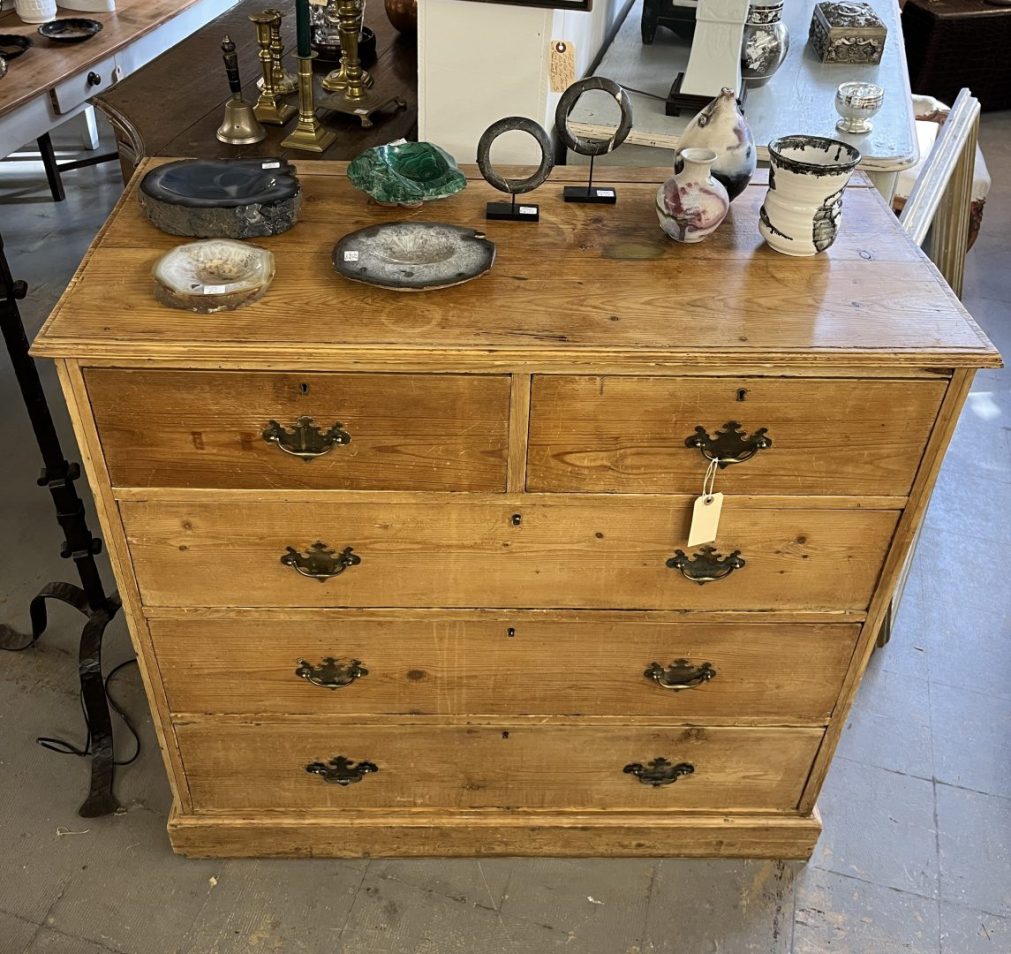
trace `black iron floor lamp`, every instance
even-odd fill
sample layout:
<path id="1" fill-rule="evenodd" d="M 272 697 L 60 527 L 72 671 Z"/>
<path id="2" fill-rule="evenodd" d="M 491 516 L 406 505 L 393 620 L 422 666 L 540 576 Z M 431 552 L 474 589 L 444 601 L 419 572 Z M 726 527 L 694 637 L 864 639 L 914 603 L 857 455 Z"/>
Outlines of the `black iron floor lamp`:
<path id="1" fill-rule="evenodd" d="M 65 540 L 60 556 L 74 560 L 82 586 L 61 582 L 47 583 L 30 603 L 31 635 L 0 625 L 0 649 L 17 651 L 32 648 L 47 628 L 47 600 L 57 600 L 71 605 L 86 617 L 79 648 L 79 672 L 82 700 L 90 735 L 91 773 L 90 792 L 78 811 L 82 817 L 96 817 L 116 811 L 120 807 L 112 792 L 115 764 L 112 729 L 101 659 L 102 640 L 106 627 L 121 607 L 116 593 L 106 594 L 94 556 L 101 551 L 101 540 L 92 535 L 87 524 L 83 503 L 73 483 L 80 477 L 80 466 L 65 459 L 24 329 L 17 303 L 27 295 L 27 283 L 13 280 L 0 235 L 0 327 L 41 453 L 44 467 L 37 483 L 50 491 Z"/>

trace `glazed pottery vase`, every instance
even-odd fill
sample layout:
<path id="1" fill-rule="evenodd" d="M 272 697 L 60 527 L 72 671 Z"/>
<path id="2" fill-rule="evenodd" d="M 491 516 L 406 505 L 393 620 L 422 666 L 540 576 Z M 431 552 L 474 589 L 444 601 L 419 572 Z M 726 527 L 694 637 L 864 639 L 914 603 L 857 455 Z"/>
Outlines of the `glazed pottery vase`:
<path id="1" fill-rule="evenodd" d="M 395 29 L 404 34 L 414 34 L 417 30 L 417 12 L 418 0 L 385 0 L 385 8 L 388 18 Z"/>
<path id="2" fill-rule="evenodd" d="M 827 249 L 835 240 L 842 207 L 842 193 L 861 156 L 857 149 L 844 142 L 816 136 L 794 135 L 775 140 L 769 144 L 770 161 L 769 186 L 760 214 L 759 231 L 767 243 L 775 250 L 792 256 L 810 256 Z"/>
<path id="3" fill-rule="evenodd" d="M 789 46 L 789 34 L 786 24 L 782 22 L 783 0 L 756 0 L 750 5 L 743 35 L 741 58 L 742 77 L 749 88 L 763 87 L 785 61 Z"/>
<path id="4" fill-rule="evenodd" d="M 717 154 L 711 149 L 692 148 L 681 150 L 682 167 L 680 172 L 666 180 L 658 189 L 656 197 L 657 213 L 661 228 L 670 238 L 682 243 L 697 243 L 708 237 L 724 220 L 729 210 L 730 200 L 726 189 L 713 175 L 711 169 Z"/>
<path id="5" fill-rule="evenodd" d="M 717 153 L 712 168 L 712 174 L 725 188 L 731 200 L 737 197 L 748 184 L 756 167 L 756 150 L 752 132 L 738 104 L 734 90 L 724 88 L 719 96 L 702 109 L 691 121 L 680 138 L 676 158 L 675 170 L 679 168 L 680 159 L 684 151 L 691 148 L 709 149 Z"/>

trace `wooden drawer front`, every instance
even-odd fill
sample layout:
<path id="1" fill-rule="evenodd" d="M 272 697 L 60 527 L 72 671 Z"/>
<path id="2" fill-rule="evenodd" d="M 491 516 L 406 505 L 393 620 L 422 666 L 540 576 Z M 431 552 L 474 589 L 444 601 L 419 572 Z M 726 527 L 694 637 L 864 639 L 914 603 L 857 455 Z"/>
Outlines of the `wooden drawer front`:
<path id="1" fill-rule="evenodd" d="M 109 56 L 54 86 L 51 91 L 52 102 L 57 113 L 66 114 L 71 112 L 93 97 L 111 88 L 120 78 L 115 56 Z"/>
<path id="2" fill-rule="evenodd" d="M 496 491 L 505 490 L 510 381 L 507 376 L 454 375 L 140 371 L 90 369 L 84 373 L 113 485 L 141 487 L 268 488 Z M 308 461 L 285 452 L 262 437 L 271 420 L 289 430 L 305 415 L 326 432 L 339 422 L 351 441 Z"/>
<path id="3" fill-rule="evenodd" d="M 258 725 L 208 722 L 175 726 L 195 810 L 333 810 L 343 808 L 515 808 L 519 809 L 794 810 L 823 734 L 821 729 L 687 728 L 498 725 L 494 726 L 316 725 L 300 724 Z M 671 784 L 654 787 L 623 771 L 626 765 L 647 764 L 658 757 L 693 766 L 694 772 Z M 346 787 L 305 770 L 310 763 L 327 763 L 338 756 L 373 764 L 379 770 Z"/>
<path id="4" fill-rule="evenodd" d="M 720 580 L 701 586 L 665 564 L 687 539 L 691 498 L 581 497 L 447 497 L 416 502 L 334 500 L 329 497 L 258 503 L 244 496 L 226 500 L 129 499 L 120 503 L 143 600 L 152 606 L 205 606 L 637 608 L 713 610 L 866 609 L 898 517 L 895 511 L 806 509 L 759 509 L 752 499 L 728 497 L 724 504 L 719 543 L 723 555 L 738 549 L 747 564 Z M 322 584 L 280 562 L 290 546 L 304 556 L 317 541 L 339 553 L 350 547 L 361 562 Z"/>
<path id="5" fill-rule="evenodd" d="M 178 713 L 380 715 L 593 715 L 658 717 L 691 721 L 814 723 L 826 721 L 833 709 L 860 627 L 851 625 L 806 625 L 622 622 L 590 615 L 579 621 L 556 621 L 519 613 L 492 622 L 476 618 L 452 620 L 357 619 L 319 620 L 151 620 L 150 626 L 171 709 Z M 664 671 L 658 680 L 644 674 L 655 661 Z M 328 688 L 295 673 L 302 659 L 309 664 L 307 675 Z M 687 680 L 671 663 L 686 658 Z M 694 688 L 662 688 L 660 682 Z M 323 668 L 329 656 L 338 666 Z"/>
<path id="6" fill-rule="evenodd" d="M 707 463 L 700 450 L 685 443 L 699 425 L 714 439 L 727 422 L 738 421 L 748 437 L 765 427 L 772 446 L 720 471 L 716 488 L 729 493 L 827 495 L 907 495 L 945 390 L 945 382 L 915 380 L 814 380 L 806 379 L 535 376 L 533 383 L 527 485 L 532 491 L 647 493 L 699 493 Z"/>

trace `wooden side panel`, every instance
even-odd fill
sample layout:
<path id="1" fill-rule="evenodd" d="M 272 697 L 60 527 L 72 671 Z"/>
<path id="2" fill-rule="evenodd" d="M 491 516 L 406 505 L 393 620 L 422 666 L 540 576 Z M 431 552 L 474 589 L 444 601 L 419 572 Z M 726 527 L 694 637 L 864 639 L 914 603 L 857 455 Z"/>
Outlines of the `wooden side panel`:
<path id="1" fill-rule="evenodd" d="M 864 609 L 870 598 L 899 514 L 888 510 L 761 509 L 738 498 L 726 498 L 718 543 L 723 554 L 739 549 L 747 564 L 726 578 L 701 586 L 665 564 L 687 540 L 691 498 L 470 497 L 376 502 L 312 500 L 206 500 L 195 494 L 191 499 L 123 499 L 120 505 L 145 603 L 156 606 L 332 606 L 725 609 Z M 339 552 L 351 546 L 362 562 L 321 584 L 280 563 L 289 546 L 303 552 L 318 540 Z"/>
<path id="2" fill-rule="evenodd" d="M 257 811 L 274 809 L 331 811 L 358 808 L 532 809 L 647 810 L 661 812 L 693 810 L 794 810 L 823 734 L 821 729 L 652 728 L 511 725 L 505 720 L 501 726 L 331 726 L 315 724 L 235 725 L 210 721 L 176 726 L 196 810 Z M 346 787 L 328 782 L 306 770 L 306 765 L 340 756 L 374 763 L 379 770 Z M 659 756 L 695 767 L 693 774 L 656 788 L 623 771 L 630 763 L 647 763 Z"/>
<path id="3" fill-rule="evenodd" d="M 535 491 L 642 493 L 698 493 L 707 462 L 697 448 L 685 445 L 700 426 L 713 438 L 729 422 L 738 422 L 748 436 L 765 427 L 771 446 L 744 462 L 720 470 L 717 487 L 727 493 L 830 495 L 908 494 L 945 390 L 945 382 L 804 380 L 738 377 L 715 379 L 655 377 L 537 376 L 533 382 L 528 489 Z"/>
<path id="4" fill-rule="evenodd" d="M 118 486 L 163 487 L 505 491 L 510 382 L 507 375 L 340 374 L 120 370 L 95 368 L 85 373 L 113 483 Z M 261 436 L 272 419 L 289 431 L 301 416 L 309 416 L 323 432 L 339 423 L 352 440 L 309 462 L 287 453 Z"/>
<path id="5" fill-rule="evenodd" d="M 172 815 L 168 825 L 174 851 L 193 857 L 423 857 L 497 856 L 596 857 L 703 857 L 808 859 L 822 829 L 817 813 L 800 816 L 764 814 L 739 815 L 671 813 L 630 814 L 598 813 L 513 813 L 477 814 L 342 812 L 328 816 L 289 814 Z"/>
<path id="6" fill-rule="evenodd" d="M 172 710 L 179 713 L 284 714 L 347 716 L 364 713 L 396 715 L 606 715 L 618 718 L 647 717 L 703 722 L 799 724 L 825 722 L 831 713 L 859 631 L 859 626 L 690 622 L 670 624 L 606 621 L 589 611 L 581 621 L 543 620 L 520 612 L 506 621 L 471 619 L 333 619 L 305 622 L 242 619 L 192 620 L 158 619 L 149 622 Z M 369 672 L 345 687 L 333 690 L 315 685 L 294 673 L 301 658 L 318 667 L 327 656 L 346 664 L 357 658 Z M 690 690 L 665 689 L 643 674 L 654 660 L 664 668 L 682 657 L 697 671 L 707 662 L 715 675 Z"/>

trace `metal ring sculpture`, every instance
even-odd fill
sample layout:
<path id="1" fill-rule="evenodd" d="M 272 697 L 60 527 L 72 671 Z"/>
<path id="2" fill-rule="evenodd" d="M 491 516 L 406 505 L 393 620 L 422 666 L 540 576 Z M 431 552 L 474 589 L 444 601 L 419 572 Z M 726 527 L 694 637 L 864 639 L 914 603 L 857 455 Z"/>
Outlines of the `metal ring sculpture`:
<path id="1" fill-rule="evenodd" d="M 568 87 L 559 100 L 555 118 L 557 132 L 565 146 L 578 154 L 586 156 L 598 156 L 611 152 L 623 143 L 631 131 L 633 118 L 631 103 L 627 93 L 621 86 L 612 80 L 602 77 L 593 76 L 580 80 Z M 614 134 L 608 139 L 594 139 L 573 135 L 567 128 L 568 119 L 579 98 L 588 90 L 602 90 L 615 98 L 621 113 L 619 124 Z"/>
<path id="2" fill-rule="evenodd" d="M 547 132 L 536 121 L 523 117 L 506 117 L 490 125 L 482 135 L 478 144 L 477 159 L 479 168 L 484 178 L 496 189 L 514 195 L 532 191 L 542 184 L 547 178 L 554 166 L 553 147 Z M 541 159 L 537 170 L 526 179 L 512 179 L 506 178 L 497 173 L 491 163 L 490 155 L 492 143 L 504 133 L 513 130 L 525 132 L 532 136 L 541 149 Z"/>

